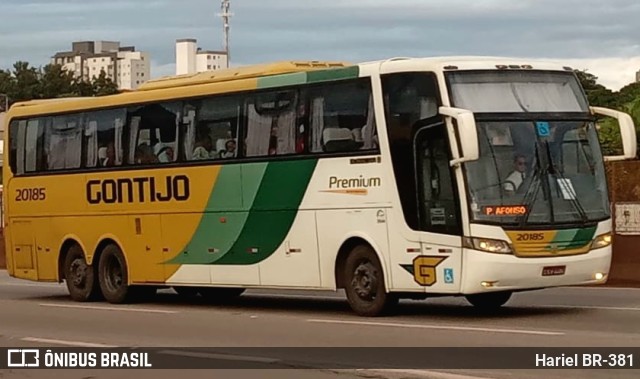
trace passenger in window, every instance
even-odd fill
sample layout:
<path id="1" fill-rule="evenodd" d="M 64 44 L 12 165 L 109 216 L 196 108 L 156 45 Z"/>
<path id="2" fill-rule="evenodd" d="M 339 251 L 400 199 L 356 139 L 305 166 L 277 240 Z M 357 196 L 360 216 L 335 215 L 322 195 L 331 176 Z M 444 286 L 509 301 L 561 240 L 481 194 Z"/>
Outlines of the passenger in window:
<path id="1" fill-rule="evenodd" d="M 111 167 L 115 166 L 115 156 L 116 158 L 115 146 L 113 142 L 109 142 L 106 148 L 106 156 L 102 162 L 102 166 L 105 167 Z"/>
<path id="2" fill-rule="evenodd" d="M 277 153 L 278 137 L 278 127 L 274 125 L 271 129 L 271 132 L 269 146 L 268 155 L 276 155 Z"/>
<path id="3" fill-rule="evenodd" d="M 146 144 L 140 144 L 136 149 L 134 157 L 135 164 L 153 164 L 158 162 L 158 158 L 156 156 L 153 152 L 150 146 Z"/>
<path id="4" fill-rule="evenodd" d="M 172 147 L 171 147 L 160 142 L 156 144 L 155 149 L 157 158 L 159 163 L 166 163 L 173 162 L 174 158 L 174 152 Z"/>
<path id="5" fill-rule="evenodd" d="M 200 140 L 195 143 L 195 147 L 192 156 L 192 160 L 206 160 L 214 157 L 214 153 L 212 140 L 209 135 L 204 135 Z"/>
<path id="6" fill-rule="evenodd" d="M 228 140 L 225 145 L 225 150 L 223 150 L 220 154 L 220 158 L 234 158 L 236 155 L 236 144 L 235 140 Z"/>

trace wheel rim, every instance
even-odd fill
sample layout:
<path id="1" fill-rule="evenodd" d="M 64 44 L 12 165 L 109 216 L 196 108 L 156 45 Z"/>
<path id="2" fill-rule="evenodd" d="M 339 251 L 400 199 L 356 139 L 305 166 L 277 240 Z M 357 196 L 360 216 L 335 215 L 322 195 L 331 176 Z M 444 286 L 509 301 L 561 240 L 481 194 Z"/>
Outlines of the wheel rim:
<path id="1" fill-rule="evenodd" d="M 105 265 L 105 281 L 107 286 L 109 290 L 113 292 L 118 291 L 122 287 L 124 280 L 123 270 L 118 259 L 115 257 L 109 257 Z"/>
<path id="2" fill-rule="evenodd" d="M 72 261 L 70 268 L 70 273 L 69 278 L 72 284 L 75 288 L 82 289 L 86 288 L 87 284 L 87 279 L 88 267 L 84 259 L 77 258 Z"/>
<path id="3" fill-rule="evenodd" d="M 377 270 L 373 264 L 367 260 L 359 264 L 354 271 L 354 273 L 351 285 L 356 295 L 361 299 L 367 301 L 371 301 L 375 300 L 378 287 L 378 279 Z"/>

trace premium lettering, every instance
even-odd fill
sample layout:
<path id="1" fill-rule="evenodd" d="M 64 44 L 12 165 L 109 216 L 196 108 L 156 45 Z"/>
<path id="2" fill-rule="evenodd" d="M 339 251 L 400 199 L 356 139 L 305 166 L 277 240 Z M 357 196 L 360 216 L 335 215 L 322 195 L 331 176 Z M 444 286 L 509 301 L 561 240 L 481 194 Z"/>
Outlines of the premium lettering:
<path id="1" fill-rule="evenodd" d="M 361 175 L 356 178 L 339 178 L 332 175 L 329 179 L 329 189 L 338 188 L 342 189 L 355 188 L 360 188 L 381 187 L 381 179 L 377 177 L 366 178 Z"/>
<path id="2" fill-rule="evenodd" d="M 189 177 L 182 175 L 176 176 L 167 176 L 164 180 L 153 177 L 123 178 L 119 179 L 91 180 L 87 182 L 86 189 L 87 201 L 91 204 L 98 204 L 102 203 L 109 204 L 121 203 L 152 202 L 187 201 L 190 196 L 190 188 Z"/>

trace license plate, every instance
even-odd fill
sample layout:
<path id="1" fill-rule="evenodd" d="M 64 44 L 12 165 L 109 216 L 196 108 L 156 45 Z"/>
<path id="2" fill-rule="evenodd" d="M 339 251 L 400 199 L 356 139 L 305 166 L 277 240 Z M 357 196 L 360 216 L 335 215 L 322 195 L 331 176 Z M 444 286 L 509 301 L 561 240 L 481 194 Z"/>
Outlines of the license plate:
<path id="1" fill-rule="evenodd" d="M 542 276 L 551 276 L 564 275 L 566 266 L 548 266 L 543 268 L 542 272 Z"/>

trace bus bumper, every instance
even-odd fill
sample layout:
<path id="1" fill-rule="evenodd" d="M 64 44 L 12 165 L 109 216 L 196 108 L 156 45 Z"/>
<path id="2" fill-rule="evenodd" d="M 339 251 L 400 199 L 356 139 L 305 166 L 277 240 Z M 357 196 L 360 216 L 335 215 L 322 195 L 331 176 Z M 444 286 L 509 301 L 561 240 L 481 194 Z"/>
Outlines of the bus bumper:
<path id="1" fill-rule="evenodd" d="M 610 270 L 612 254 L 611 245 L 582 255 L 559 257 L 529 258 L 520 258 L 513 255 L 493 254 L 469 249 L 465 249 L 463 253 L 463 264 L 464 272 L 462 280 L 461 293 L 466 294 L 500 291 L 509 291 L 584 284 L 601 284 L 606 282 Z M 543 269 L 556 267 L 558 270 L 551 269 L 546 271 L 560 271 L 564 265 L 564 274 L 556 272 L 552 275 L 543 275 Z"/>

